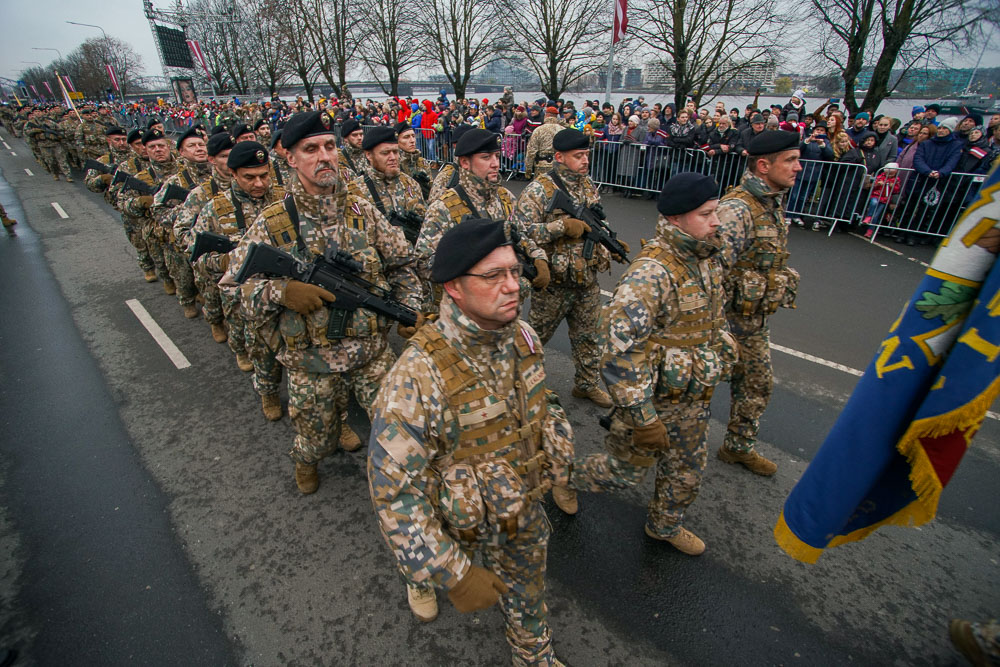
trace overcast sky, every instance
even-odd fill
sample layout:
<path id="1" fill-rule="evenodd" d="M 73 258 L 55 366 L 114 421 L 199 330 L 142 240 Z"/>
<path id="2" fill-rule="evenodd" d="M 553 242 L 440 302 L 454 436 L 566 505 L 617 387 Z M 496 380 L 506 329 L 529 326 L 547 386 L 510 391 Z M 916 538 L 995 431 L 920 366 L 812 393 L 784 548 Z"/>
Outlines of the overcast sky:
<path id="1" fill-rule="evenodd" d="M 19 71 L 29 66 L 20 61 L 37 61 L 46 65 L 58 56 L 55 51 L 33 51 L 33 47 L 55 48 L 66 54 L 90 37 L 101 37 L 98 29 L 66 24 L 68 20 L 100 25 L 108 34 L 130 43 L 142 55 L 147 75 L 163 75 L 148 22 L 143 15 L 142 0 L 98 0 L 92 3 L 85 0 L 0 0 L 0 28 L 3 32 L 0 41 L 0 76 L 10 79 L 16 78 Z M 987 53 L 981 67 L 1000 67 L 1000 35 L 992 40 L 994 49 Z M 969 53 L 955 59 L 952 67 L 973 67 L 979 53 Z M 173 0 L 154 0 L 154 8 L 167 9 L 173 5 Z"/>

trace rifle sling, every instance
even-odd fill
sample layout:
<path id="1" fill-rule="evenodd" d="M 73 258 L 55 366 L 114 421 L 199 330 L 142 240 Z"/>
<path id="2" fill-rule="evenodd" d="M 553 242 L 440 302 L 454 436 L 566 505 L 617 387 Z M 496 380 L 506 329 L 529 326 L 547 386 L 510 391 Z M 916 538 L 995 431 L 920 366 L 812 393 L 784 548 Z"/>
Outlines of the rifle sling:
<path id="1" fill-rule="evenodd" d="M 234 207 L 234 211 L 238 228 L 243 233 L 246 229 L 245 216 L 242 203 L 237 197 L 234 191 L 231 188 L 231 197 Z M 296 235 L 298 238 L 298 226 L 296 221 Z"/>
<path id="2" fill-rule="evenodd" d="M 373 181 L 367 173 L 364 177 L 364 181 L 370 193 L 374 203 L 381 214 L 387 218 L 388 218 L 388 214 L 380 196 L 377 191 Z"/>
<path id="3" fill-rule="evenodd" d="M 458 196 L 470 211 L 473 218 L 481 218 L 481 217 L 477 209 L 472 202 L 471 198 L 465 189 L 460 183 L 456 183 L 453 188 Z"/>
<path id="4" fill-rule="evenodd" d="M 283 179 L 280 168 L 275 164 L 274 169 L 276 180 L 278 185 L 284 187 Z"/>
<path id="5" fill-rule="evenodd" d="M 296 244 L 301 253 L 306 257 L 311 257 L 312 253 L 308 248 L 302 238 L 300 228 L 300 220 L 293 196 L 288 196 L 283 200 L 283 205 L 290 219 L 296 234 Z"/>

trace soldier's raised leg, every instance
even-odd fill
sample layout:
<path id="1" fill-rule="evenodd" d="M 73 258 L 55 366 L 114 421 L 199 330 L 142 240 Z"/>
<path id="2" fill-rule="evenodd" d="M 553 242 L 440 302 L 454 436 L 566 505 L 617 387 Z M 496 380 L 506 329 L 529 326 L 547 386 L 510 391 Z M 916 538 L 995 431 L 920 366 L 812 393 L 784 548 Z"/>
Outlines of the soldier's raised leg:
<path id="1" fill-rule="evenodd" d="M 755 449 L 759 431 L 759 421 L 769 402 L 773 387 L 773 378 L 769 342 L 769 328 L 766 323 L 763 327 L 742 330 L 731 318 L 730 323 L 739 348 L 739 358 L 734 368 L 730 384 L 731 396 L 731 409 L 725 442 L 718 454 L 720 459 L 728 463 L 741 463 L 754 472 L 766 476 L 773 475 L 777 469 L 777 465 L 762 456 Z"/>
<path id="2" fill-rule="evenodd" d="M 600 407 L 611 408 L 612 402 L 610 397 L 601 387 L 599 368 L 601 354 L 598 327 L 601 312 L 600 287 L 596 282 L 589 286 L 564 290 L 569 296 L 570 306 L 566 316 L 575 370 L 573 396 L 580 398 L 587 398 Z"/>
<path id="3" fill-rule="evenodd" d="M 336 449 L 339 438 L 340 420 L 336 408 L 338 394 L 345 393 L 347 388 L 341 373 L 314 373 L 298 370 L 288 369 L 289 416 L 296 433 L 290 455 L 295 464 L 295 477 L 298 488 L 304 494 L 312 494 L 318 487 L 317 463 Z"/>
<path id="4" fill-rule="evenodd" d="M 262 410 L 266 418 L 271 421 L 278 421 L 284 415 L 280 400 L 280 389 L 283 375 L 283 368 L 276 356 L 280 338 L 274 328 L 255 327 L 247 323 L 245 327 L 245 342 L 253 368 L 253 387 L 261 399 Z M 337 394 L 337 401 L 346 401 L 346 392 L 343 392 L 344 398 L 340 398 L 341 394 Z M 341 445 L 344 438 L 341 434 Z"/>
<path id="5" fill-rule="evenodd" d="M 148 223 L 143 225 L 142 234 L 142 239 L 154 267 L 155 274 L 163 283 L 165 293 L 169 295 L 173 295 L 177 292 L 174 283 L 168 271 L 165 261 L 162 241 L 159 236 L 160 231 L 155 223 Z"/>
<path id="6" fill-rule="evenodd" d="M 123 226 L 127 237 L 130 243 L 136 251 L 138 264 L 143 272 L 146 282 L 153 282 L 157 280 L 157 274 L 155 265 L 146 243 L 143 231 L 143 225 L 131 218 L 127 218 L 123 217 Z"/>

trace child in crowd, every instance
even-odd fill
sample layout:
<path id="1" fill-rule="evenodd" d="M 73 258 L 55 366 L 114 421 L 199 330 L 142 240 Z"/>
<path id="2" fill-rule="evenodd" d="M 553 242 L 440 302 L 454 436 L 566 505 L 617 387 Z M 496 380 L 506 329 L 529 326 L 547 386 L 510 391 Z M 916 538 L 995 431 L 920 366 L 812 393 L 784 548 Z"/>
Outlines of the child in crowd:
<path id="1" fill-rule="evenodd" d="M 862 223 L 866 225 L 870 225 L 865 233 L 865 238 L 870 238 L 874 235 L 875 226 L 879 224 L 887 207 L 891 202 L 894 196 L 898 195 L 901 189 L 902 180 L 898 173 L 899 165 L 894 162 L 886 164 L 885 168 L 876 178 L 872 188 L 867 211 Z"/>

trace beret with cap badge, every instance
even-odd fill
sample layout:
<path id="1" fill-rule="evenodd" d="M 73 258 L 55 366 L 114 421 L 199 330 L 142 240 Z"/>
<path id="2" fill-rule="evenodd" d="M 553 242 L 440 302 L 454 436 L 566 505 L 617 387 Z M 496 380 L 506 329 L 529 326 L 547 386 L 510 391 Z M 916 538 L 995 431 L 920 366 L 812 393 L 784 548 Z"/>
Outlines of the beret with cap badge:
<path id="1" fill-rule="evenodd" d="M 257 167 L 269 165 L 269 156 L 264 146 L 255 141 L 244 141 L 236 144 L 232 149 L 227 160 L 227 165 L 230 170 L 233 170 L 244 167 Z"/>
<path id="2" fill-rule="evenodd" d="M 506 235 L 503 221 L 486 219 L 466 219 L 446 232 L 438 243 L 431 272 L 431 280 L 436 283 L 444 283 L 463 275 L 476 264 L 498 247 L 512 244 Z"/>

